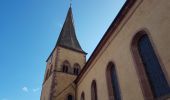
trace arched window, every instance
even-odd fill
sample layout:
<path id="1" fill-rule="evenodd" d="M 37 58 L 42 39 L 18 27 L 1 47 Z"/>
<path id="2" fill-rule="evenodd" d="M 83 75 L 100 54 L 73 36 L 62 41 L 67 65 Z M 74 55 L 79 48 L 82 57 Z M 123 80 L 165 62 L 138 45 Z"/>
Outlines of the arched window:
<path id="1" fill-rule="evenodd" d="M 73 96 L 72 95 L 68 95 L 67 100 L 73 100 Z"/>
<path id="2" fill-rule="evenodd" d="M 91 100 L 98 100 L 97 97 L 98 99 L 97 94 L 97 87 L 96 82 L 97 81 L 93 80 L 91 86 Z"/>
<path id="3" fill-rule="evenodd" d="M 169 94 L 170 92 L 170 88 L 166 79 L 160 63 L 155 52 L 150 40 L 148 36 L 145 31 L 140 31 L 134 38 L 132 42 L 132 50 L 134 57 L 135 63 L 136 61 L 136 66 L 137 72 L 139 76 L 139 78 L 143 92 L 145 98 L 148 99 L 154 99 L 161 98 Z"/>
<path id="4" fill-rule="evenodd" d="M 80 65 L 77 63 L 75 63 L 74 66 L 74 74 L 77 75 L 80 73 Z"/>
<path id="5" fill-rule="evenodd" d="M 85 100 L 85 96 L 84 92 L 82 92 L 81 97 L 81 99 L 79 100 Z"/>
<path id="6" fill-rule="evenodd" d="M 70 68 L 70 64 L 66 59 L 63 63 L 62 67 L 62 71 L 67 73 L 69 68 Z"/>
<path id="7" fill-rule="evenodd" d="M 106 77 L 108 85 L 108 88 L 109 92 L 108 90 L 109 96 L 109 100 L 121 100 L 120 90 L 119 86 L 116 72 L 114 64 L 111 62 L 109 62 L 109 63 L 106 70 Z"/>
<path id="8" fill-rule="evenodd" d="M 68 70 L 68 66 L 63 65 L 63 72 L 66 72 L 67 74 Z"/>

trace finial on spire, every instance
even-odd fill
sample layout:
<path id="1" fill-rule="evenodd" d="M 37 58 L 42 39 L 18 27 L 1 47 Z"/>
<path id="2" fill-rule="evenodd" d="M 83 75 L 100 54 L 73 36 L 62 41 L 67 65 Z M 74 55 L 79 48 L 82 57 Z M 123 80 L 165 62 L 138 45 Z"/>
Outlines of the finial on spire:
<path id="1" fill-rule="evenodd" d="M 72 0 L 70 0 L 70 8 L 72 5 Z"/>

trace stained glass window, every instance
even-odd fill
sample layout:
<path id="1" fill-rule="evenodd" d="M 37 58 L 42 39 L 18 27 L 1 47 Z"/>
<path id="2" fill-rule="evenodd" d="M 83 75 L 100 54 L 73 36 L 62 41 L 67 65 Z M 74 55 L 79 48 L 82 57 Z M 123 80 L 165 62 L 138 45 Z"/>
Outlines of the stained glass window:
<path id="1" fill-rule="evenodd" d="M 161 68 L 161 66 L 156 55 L 149 39 L 147 35 L 143 35 L 139 40 L 138 43 L 138 50 L 144 66 L 144 68 L 146 72 L 147 76 L 149 80 L 150 85 L 153 93 L 155 97 L 160 97 L 165 95 L 169 93 L 170 93 L 170 89 L 166 79 L 163 72 Z"/>

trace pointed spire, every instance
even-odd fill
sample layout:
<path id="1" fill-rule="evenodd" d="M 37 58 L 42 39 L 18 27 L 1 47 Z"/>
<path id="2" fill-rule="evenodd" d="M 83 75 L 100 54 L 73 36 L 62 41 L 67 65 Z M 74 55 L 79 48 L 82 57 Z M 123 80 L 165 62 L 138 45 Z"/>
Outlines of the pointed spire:
<path id="1" fill-rule="evenodd" d="M 66 18 L 60 34 L 58 39 L 57 44 L 59 46 L 61 46 L 71 49 L 84 53 L 85 53 L 82 49 L 77 39 L 75 31 L 73 19 L 72 10 L 71 5 L 68 11 L 67 16 Z"/>

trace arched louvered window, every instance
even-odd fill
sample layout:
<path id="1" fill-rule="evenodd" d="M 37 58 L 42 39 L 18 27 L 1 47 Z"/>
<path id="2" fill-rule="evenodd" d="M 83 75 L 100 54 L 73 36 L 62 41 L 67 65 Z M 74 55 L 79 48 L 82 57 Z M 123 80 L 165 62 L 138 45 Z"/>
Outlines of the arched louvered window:
<path id="1" fill-rule="evenodd" d="M 82 92 L 81 97 L 81 99 L 79 100 L 85 100 L 85 96 L 84 92 Z"/>
<path id="2" fill-rule="evenodd" d="M 80 73 L 80 65 L 77 63 L 75 63 L 74 66 L 74 74 L 77 75 Z"/>
<path id="3" fill-rule="evenodd" d="M 97 97 L 98 99 L 97 94 L 97 87 L 96 82 L 97 81 L 93 80 L 91 86 L 91 100 L 98 100 Z"/>
<path id="4" fill-rule="evenodd" d="M 164 97 L 170 93 L 170 90 L 169 85 L 165 77 L 165 73 L 163 71 L 160 63 L 155 53 L 154 49 L 148 36 L 145 31 L 141 31 L 135 36 L 133 41 L 132 42 L 132 51 L 134 55 L 134 57 L 136 64 L 138 74 L 140 79 L 143 92 L 145 98 L 148 99 L 156 99 Z"/>
<path id="5" fill-rule="evenodd" d="M 70 67 L 70 64 L 66 59 L 63 63 L 62 67 L 62 71 L 67 73 Z"/>
<path id="6" fill-rule="evenodd" d="M 108 88 L 109 92 L 108 90 L 109 96 L 109 100 L 121 100 L 120 88 L 119 87 L 117 76 L 114 64 L 111 62 L 109 62 L 109 63 L 106 70 L 106 77 L 108 85 Z"/>
<path id="7" fill-rule="evenodd" d="M 68 66 L 63 65 L 63 72 L 66 72 L 67 74 L 68 70 Z"/>
<path id="8" fill-rule="evenodd" d="M 68 95 L 67 100 L 73 100 L 73 96 L 72 95 Z"/>

